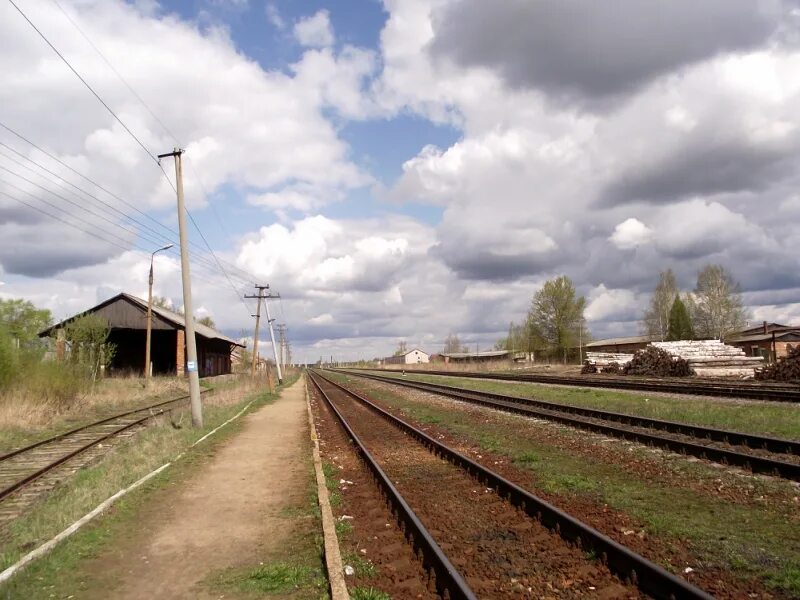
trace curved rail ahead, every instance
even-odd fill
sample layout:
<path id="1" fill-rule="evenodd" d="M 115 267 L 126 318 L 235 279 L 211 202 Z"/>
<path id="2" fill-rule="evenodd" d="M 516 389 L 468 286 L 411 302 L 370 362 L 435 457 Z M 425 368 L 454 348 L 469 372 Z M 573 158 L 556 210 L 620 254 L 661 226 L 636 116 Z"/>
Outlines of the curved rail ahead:
<path id="1" fill-rule="evenodd" d="M 581 547 L 603 557 L 609 569 L 624 580 L 634 582 L 642 591 L 655 598 L 667 600 L 677 598 L 710 600 L 712 596 L 636 553 L 605 535 L 473 460 L 461 454 L 404 421 L 392 415 L 364 397 L 320 374 L 312 372 L 311 378 L 319 377 L 344 392 L 416 439 L 433 452 L 462 468 L 487 486 L 495 489 L 498 495 L 518 507 L 569 542 L 580 543 Z"/>
<path id="2" fill-rule="evenodd" d="M 757 473 L 771 474 L 800 482 L 800 463 L 789 462 L 777 458 L 767 457 L 716 447 L 642 431 L 633 430 L 597 421 L 618 422 L 630 426 L 664 431 L 697 439 L 767 450 L 777 454 L 800 455 L 800 442 L 655 419 L 555 403 L 528 398 L 524 398 L 424 382 L 411 381 L 352 371 L 342 371 L 350 375 L 444 395 L 452 398 L 530 417 L 546 419 L 586 430 L 631 440 L 714 461 L 748 468 Z"/>
<path id="3" fill-rule="evenodd" d="M 757 383 L 734 383 L 692 380 L 686 381 L 651 379 L 643 379 L 636 377 L 592 376 L 573 376 L 501 373 L 458 372 L 422 369 L 415 369 L 409 373 L 452 377 L 475 378 L 571 386 L 661 392 L 690 395 L 700 395 L 762 400 L 768 401 L 800 403 L 800 387 L 789 384 Z M 358 370 L 390 372 L 391 369 L 361 368 Z"/>

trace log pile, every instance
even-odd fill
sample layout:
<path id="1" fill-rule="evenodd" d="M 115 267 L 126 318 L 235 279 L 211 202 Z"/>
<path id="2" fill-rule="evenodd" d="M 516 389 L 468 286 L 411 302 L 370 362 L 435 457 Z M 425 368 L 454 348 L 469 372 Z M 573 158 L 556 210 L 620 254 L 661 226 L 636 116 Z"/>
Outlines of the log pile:
<path id="1" fill-rule="evenodd" d="M 623 371 L 623 366 L 616 362 L 611 362 L 602 368 L 600 372 L 607 374 L 621 374 Z"/>
<path id="2" fill-rule="evenodd" d="M 586 360 L 583 365 L 581 370 L 581 374 L 594 374 L 598 372 L 597 367 L 588 360 Z"/>
<path id="3" fill-rule="evenodd" d="M 624 366 L 622 372 L 626 375 L 664 376 L 682 377 L 694 374 L 687 360 L 672 355 L 664 349 L 649 344 L 645 349 L 637 351 L 630 362 Z"/>
<path id="4" fill-rule="evenodd" d="M 621 365 L 627 364 L 633 358 L 633 354 L 606 352 L 587 352 L 586 355 L 587 361 L 599 367 L 604 367 L 614 363 Z"/>
<path id="5" fill-rule="evenodd" d="M 672 342 L 653 342 L 651 346 L 664 350 L 673 356 L 687 360 L 690 366 L 698 376 L 717 377 L 729 377 L 752 378 L 756 368 L 763 364 L 763 359 L 759 357 L 747 357 L 742 349 L 727 345 L 717 340 L 684 340 Z"/>
<path id="6" fill-rule="evenodd" d="M 756 380 L 787 382 L 800 381 L 800 345 L 789 350 L 787 356 L 779 358 L 777 362 L 766 366 L 762 369 L 756 371 L 755 376 Z"/>

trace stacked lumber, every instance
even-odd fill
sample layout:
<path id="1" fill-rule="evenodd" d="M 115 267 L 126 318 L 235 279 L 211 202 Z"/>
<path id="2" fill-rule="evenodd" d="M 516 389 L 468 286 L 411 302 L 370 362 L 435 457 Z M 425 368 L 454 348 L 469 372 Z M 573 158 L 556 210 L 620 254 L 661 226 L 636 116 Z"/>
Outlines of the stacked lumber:
<path id="1" fill-rule="evenodd" d="M 787 382 L 800 381 L 800 345 L 788 351 L 787 356 L 779 358 L 775 364 L 768 365 L 761 369 L 756 371 L 755 378 L 759 380 Z"/>
<path id="2" fill-rule="evenodd" d="M 624 375 L 664 376 L 682 377 L 694 374 L 687 360 L 672 355 L 663 349 L 650 345 L 644 349 L 637 351 L 630 362 L 624 366 L 622 371 Z"/>
<path id="3" fill-rule="evenodd" d="M 674 357 L 679 357 L 686 360 L 698 376 L 715 377 L 731 377 L 750 378 L 754 377 L 755 369 L 763 364 L 763 358 L 746 356 L 744 351 L 740 348 L 727 345 L 718 340 L 684 340 L 671 342 L 652 342 L 651 346 L 664 350 Z"/>
<path id="4" fill-rule="evenodd" d="M 606 352 L 586 352 L 586 359 L 592 364 L 598 367 L 604 367 L 614 363 L 621 365 L 627 364 L 633 358 L 633 354 Z"/>

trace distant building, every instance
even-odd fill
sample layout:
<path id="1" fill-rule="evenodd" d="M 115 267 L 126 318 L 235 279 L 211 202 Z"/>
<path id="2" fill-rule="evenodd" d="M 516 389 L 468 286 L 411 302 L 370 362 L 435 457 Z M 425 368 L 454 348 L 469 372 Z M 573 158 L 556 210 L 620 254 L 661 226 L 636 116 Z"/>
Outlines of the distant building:
<path id="1" fill-rule="evenodd" d="M 631 336 L 633 337 L 613 338 L 605 339 L 589 342 L 583 345 L 583 349 L 586 351 L 608 353 L 633 353 L 638 350 L 644 349 L 651 341 L 660 341 L 659 339 L 651 336 Z"/>
<path id="2" fill-rule="evenodd" d="M 430 362 L 430 358 L 428 354 L 421 350 L 415 348 L 403 354 L 396 356 L 388 357 L 383 360 L 383 364 L 425 364 Z"/>
<path id="3" fill-rule="evenodd" d="M 147 301 L 125 293 L 121 293 L 96 306 L 62 321 L 41 332 L 40 337 L 56 335 L 71 321 L 88 314 L 95 314 L 105 319 L 110 329 L 109 342 L 115 345 L 115 352 L 111 364 L 106 367 L 111 374 L 144 373 L 147 315 Z M 151 360 L 154 374 L 172 374 L 183 375 L 186 371 L 185 330 L 185 316 L 157 306 L 152 306 Z M 200 377 L 212 376 L 231 373 L 232 351 L 245 346 L 209 327 L 196 322 L 194 324 Z"/>
<path id="4" fill-rule="evenodd" d="M 726 339 L 726 343 L 743 349 L 748 356 L 761 356 L 768 360 L 773 361 L 777 358 L 786 356 L 789 350 L 800 344 L 800 326 L 792 326 L 765 322 L 762 325 L 737 332 Z"/>
<path id="5" fill-rule="evenodd" d="M 486 362 L 505 360 L 525 360 L 527 355 L 523 352 L 515 352 L 504 350 L 492 350 L 494 351 L 474 352 L 444 353 L 441 355 L 446 363 L 463 363 Z"/>

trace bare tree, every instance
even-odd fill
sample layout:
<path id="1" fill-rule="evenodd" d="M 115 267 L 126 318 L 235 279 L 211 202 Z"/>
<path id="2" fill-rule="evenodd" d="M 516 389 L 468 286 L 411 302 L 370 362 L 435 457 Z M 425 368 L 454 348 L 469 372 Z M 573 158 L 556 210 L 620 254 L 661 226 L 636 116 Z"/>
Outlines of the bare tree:
<path id="1" fill-rule="evenodd" d="M 443 353 L 455 353 L 466 352 L 469 350 L 464 346 L 463 346 L 457 334 L 449 334 L 446 339 L 444 346 Z"/>
<path id="2" fill-rule="evenodd" d="M 720 265 L 707 265 L 698 273 L 696 286 L 689 306 L 693 321 L 696 335 L 701 338 L 723 339 L 732 333 L 744 328 L 747 320 L 747 311 L 744 306 L 739 285 L 727 271 Z"/>
<path id="3" fill-rule="evenodd" d="M 643 316 L 643 327 L 645 334 L 662 341 L 667 338 L 669 326 L 669 317 L 672 306 L 679 291 L 675 276 L 670 268 L 660 273 L 659 280 L 651 297 L 650 303 Z"/>
<path id="4" fill-rule="evenodd" d="M 394 353 L 394 356 L 403 356 L 408 353 L 408 349 L 406 340 L 403 340 L 399 341 L 398 346 Z"/>

